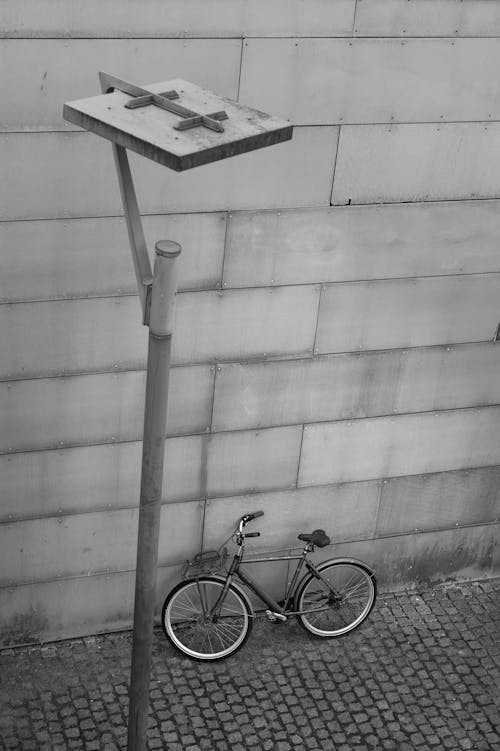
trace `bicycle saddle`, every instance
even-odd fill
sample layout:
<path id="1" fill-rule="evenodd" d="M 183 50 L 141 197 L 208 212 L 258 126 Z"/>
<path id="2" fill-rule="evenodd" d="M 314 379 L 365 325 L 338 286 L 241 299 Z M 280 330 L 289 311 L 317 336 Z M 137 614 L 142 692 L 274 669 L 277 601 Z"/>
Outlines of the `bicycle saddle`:
<path id="1" fill-rule="evenodd" d="M 326 534 L 324 530 L 320 529 L 316 529 L 310 534 L 302 533 L 298 535 L 298 539 L 306 542 L 310 542 L 314 545 L 318 547 L 324 547 L 330 544 L 330 538 Z"/>

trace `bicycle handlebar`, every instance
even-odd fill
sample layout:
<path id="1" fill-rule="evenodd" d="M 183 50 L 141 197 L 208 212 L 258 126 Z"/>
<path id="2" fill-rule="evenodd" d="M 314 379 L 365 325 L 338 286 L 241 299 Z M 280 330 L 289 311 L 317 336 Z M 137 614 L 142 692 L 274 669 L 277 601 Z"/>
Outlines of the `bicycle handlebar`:
<path id="1" fill-rule="evenodd" d="M 241 521 L 245 524 L 246 524 L 254 519 L 264 515 L 264 511 L 257 511 L 252 513 L 246 514 L 242 517 Z"/>
<path id="2" fill-rule="evenodd" d="M 264 511 L 258 511 L 252 513 L 246 514 L 242 516 L 239 522 L 237 529 L 238 532 L 241 536 L 243 528 L 247 526 L 245 525 L 256 518 L 264 515 Z"/>

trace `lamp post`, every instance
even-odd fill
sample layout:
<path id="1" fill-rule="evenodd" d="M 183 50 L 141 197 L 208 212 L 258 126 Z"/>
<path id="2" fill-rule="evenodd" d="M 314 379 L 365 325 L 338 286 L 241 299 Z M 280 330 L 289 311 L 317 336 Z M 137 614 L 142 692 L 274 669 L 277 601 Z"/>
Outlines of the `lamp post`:
<path id="1" fill-rule="evenodd" d="M 180 247 L 176 242 L 162 241 L 156 243 L 154 269 L 151 268 L 127 154 L 128 149 L 179 172 L 289 140 L 293 129 L 289 123 L 223 98 L 181 79 L 141 87 L 100 72 L 102 95 L 66 103 L 63 114 L 65 119 L 112 142 L 144 324 L 149 330 L 138 534 L 128 733 L 128 751 L 144 751 L 146 746 L 159 533 L 170 361 Z"/>

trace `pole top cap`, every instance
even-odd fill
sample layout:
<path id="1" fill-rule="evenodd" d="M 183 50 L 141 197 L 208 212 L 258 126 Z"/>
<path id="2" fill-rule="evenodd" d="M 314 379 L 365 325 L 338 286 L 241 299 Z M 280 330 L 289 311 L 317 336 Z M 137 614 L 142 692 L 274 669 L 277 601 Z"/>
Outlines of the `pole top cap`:
<path id="1" fill-rule="evenodd" d="M 181 246 L 177 243 L 173 241 L 166 240 L 162 240 L 157 242 L 155 246 L 155 253 L 160 256 L 168 258 L 174 258 L 179 256 L 181 252 Z"/>

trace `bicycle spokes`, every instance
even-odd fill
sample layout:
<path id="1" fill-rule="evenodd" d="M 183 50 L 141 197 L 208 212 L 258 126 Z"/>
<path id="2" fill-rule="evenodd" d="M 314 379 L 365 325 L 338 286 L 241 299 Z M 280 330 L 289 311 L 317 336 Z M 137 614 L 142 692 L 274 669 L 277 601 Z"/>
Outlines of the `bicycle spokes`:
<path id="1" fill-rule="evenodd" d="M 244 641 L 251 627 L 250 612 L 249 607 L 237 590 L 230 586 L 225 591 L 224 582 L 207 578 L 185 582 L 174 591 L 166 601 L 163 612 L 163 623 L 167 636 L 179 650 L 196 659 L 218 659 L 234 652 Z"/>
<path id="2" fill-rule="evenodd" d="M 375 589 L 371 574 L 365 567 L 352 562 L 333 562 L 321 568 L 319 578 L 313 575 L 303 583 L 297 599 L 298 618 L 306 629 L 319 636 L 339 636 L 353 629 L 363 621 L 371 610 L 375 597 Z"/>

